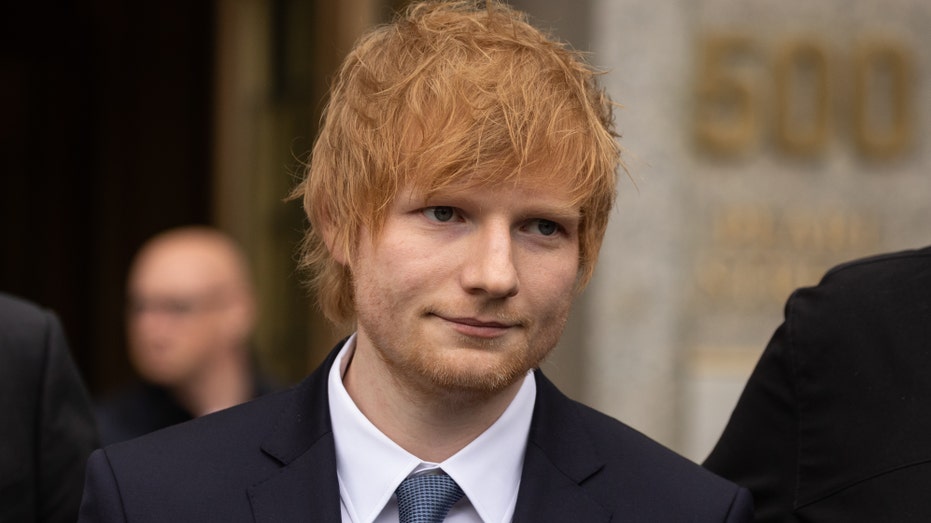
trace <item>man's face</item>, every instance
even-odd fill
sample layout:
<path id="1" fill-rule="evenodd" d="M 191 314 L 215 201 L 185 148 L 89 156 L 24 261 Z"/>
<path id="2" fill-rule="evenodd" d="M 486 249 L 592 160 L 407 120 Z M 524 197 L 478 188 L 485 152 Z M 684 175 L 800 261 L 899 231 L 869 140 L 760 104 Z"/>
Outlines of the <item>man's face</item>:
<path id="1" fill-rule="evenodd" d="M 559 339 L 568 315 L 579 269 L 579 209 L 566 198 L 567 191 L 540 189 L 529 180 L 516 184 L 474 188 L 437 194 L 425 203 L 422 195 L 403 190 L 389 211 L 383 227 L 375 239 L 365 230 L 351 265 L 358 318 L 358 351 L 374 351 L 384 371 L 408 385 L 427 391 L 457 391 L 485 394 L 500 391 L 540 364 Z"/>
<path id="2" fill-rule="evenodd" d="M 186 241 L 156 245 L 141 254 L 134 265 L 129 281 L 127 321 L 130 356 L 133 365 L 145 380 L 165 386 L 173 387 L 197 380 L 222 353 L 241 341 L 241 321 L 232 286 L 232 264 L 216 248 Z"/>

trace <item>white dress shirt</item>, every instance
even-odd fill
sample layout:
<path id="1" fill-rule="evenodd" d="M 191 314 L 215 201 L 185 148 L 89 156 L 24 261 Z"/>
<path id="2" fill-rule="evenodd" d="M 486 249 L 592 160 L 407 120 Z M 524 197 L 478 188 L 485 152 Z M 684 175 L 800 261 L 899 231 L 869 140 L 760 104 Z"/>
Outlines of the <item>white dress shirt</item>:
<path id="1" fill-rule="evenodd" d="M 342 347 L 328 377 L 329 404 L 335 444 L 343 523 L 381 523 L 398 521 L 398 510 L 395 489 L 409 475 L 441 468 L 459 484 L 466 495 L 449 511 L 446 521 L 453 523 L 506 523 L 513 518 L 536 392 L 532 371 L 528 373 L 514 399 L 497 421 L 468 445 L 442 463 L 424 462 L 401 448 L 373 425 L 356 406 L 343 385 L 342 378 L 355 347 L 355 334 Z"/>

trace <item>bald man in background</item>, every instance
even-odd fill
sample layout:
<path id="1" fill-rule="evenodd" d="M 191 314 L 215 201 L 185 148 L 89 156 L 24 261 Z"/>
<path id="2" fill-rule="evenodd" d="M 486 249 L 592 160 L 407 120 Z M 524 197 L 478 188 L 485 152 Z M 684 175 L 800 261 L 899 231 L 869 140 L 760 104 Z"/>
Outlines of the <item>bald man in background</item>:
<path id="1" fill-rule="evenodd" d="M 131 363 L 143 381 L 99 403 L 96 410 L 103 445 L 125 440 L 247 401 L 272 389 L 268 380 L 257 376 L 250 343 L 257 316 L 256 301 L 246 257 L 233 239 L 216 229 L 198 226 L 165 231 L 146 242 L 136 255 L 130 270 L 127 285 L 127 338 Z"/>

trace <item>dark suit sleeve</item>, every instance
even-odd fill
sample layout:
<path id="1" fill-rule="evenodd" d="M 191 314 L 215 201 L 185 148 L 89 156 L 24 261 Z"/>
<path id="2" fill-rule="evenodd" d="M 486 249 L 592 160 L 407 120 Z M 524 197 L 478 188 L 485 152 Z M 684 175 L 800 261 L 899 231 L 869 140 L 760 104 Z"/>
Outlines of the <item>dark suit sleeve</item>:
<path id="1" fill-rule="evenodd" d="M 798 437 L 799 425 L 795 384 L 796 370 L 792 345 L 794 295 L 786 306 L 786 320 L 775 332 L 754 370 L 720 439 L 704 464 L 706 468 L 752 491 L 757 521 L 785 521 L 785 516 L 792 513 L 794 485 L 797 474 Z"/>
<path id="2" fill-rule="evenodd" d="M 44 368 L 42 370 L 41 395 L 38 402 L 40 431 L 37 436 L 38 454 L 37 490 L 38 514 L 40 521 L 73 521 L 80 503 L 86 459 L 98 444 L 97 435 L 90 399 L 79 374 L 70 355 L 61 325 L 53 314 L 45 312 L 47 324 Z"/>
<path id="3" fill-rule="evenodd" d="M 104 450 L 98 450 L 93 453 L 88 461 L 85 484 L 85 489 L 80 511 L 78 523 L 105 522 L 118 522 L 125 521 L 123 508 L 118 486 Z"/>

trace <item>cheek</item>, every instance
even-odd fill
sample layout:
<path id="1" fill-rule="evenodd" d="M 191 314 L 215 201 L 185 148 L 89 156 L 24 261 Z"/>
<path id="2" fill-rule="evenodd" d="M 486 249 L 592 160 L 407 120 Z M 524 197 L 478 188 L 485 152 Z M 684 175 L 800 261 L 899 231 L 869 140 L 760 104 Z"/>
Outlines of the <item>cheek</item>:
<path id="1" fill-rule="evenodd" d="M 370 255 L 368 266 L 369 276 L 380 281 L 381 287 L 397 289 L 399 291 L 418 289 L 436 282 L 454 270 L 455 260 L 459 257 L 450 248 L 427 245 L 408 240 L 386 241 L 382 247 Z"/>
<path id="2" fill-rule="evenodd" d="M 172 337 L 171 332 L 164 329 L 159 329 L 151 323 L 136 323 L 128 327 L 128 339 L 130 343 L 130 349 L 134 352 L 143 354 L 151 351 L 153 347 L 160 346 L 164 346 Z"/>
<path id="3" fill-rule="evenodd" d="M 525 293 L 530 312 L 537 318 L 539 326 L 544 328 L 548 325 L 561 324 L 568 315 L 574 296 L 575 289 L 574 280 L 574 272 L 571 278 L 566 278 L 549 273 L 549 278 L 545 273 L 536 278 L 529 285 L 523 280 L 521 293 Z"/>
<path id="4" fill-rule="evenodd" d="M 521 264 L 525 268 L 521 276 L 521 285 L 523 289 L 533 289 L 533 293 L 552 299 L 554 297 L 565 299 L 573 297 L 578 278 L 579 264 L 577 256 L 573 253 L 563 253 L 556 255 L 541 257 L 530 256 Z"/>
<path id="5" fill-rule="evenodd" d="M 194 326 L 195 328 L 189 331 L 189 335 L 184 342 L 191 346 L 191 351 L 207 352 L 215 346 L 221 345 L 227 342 L 229 337 L 229 327 L 215 320 L 202 322 Z"/>

